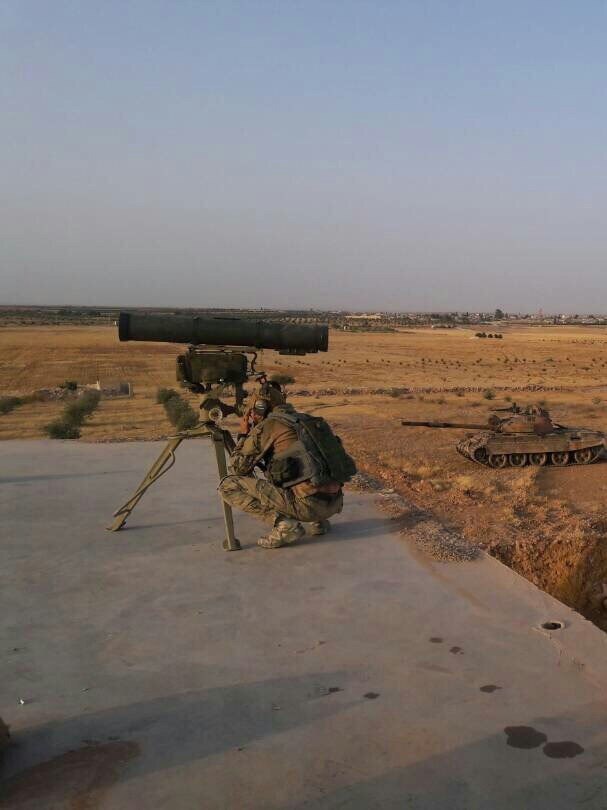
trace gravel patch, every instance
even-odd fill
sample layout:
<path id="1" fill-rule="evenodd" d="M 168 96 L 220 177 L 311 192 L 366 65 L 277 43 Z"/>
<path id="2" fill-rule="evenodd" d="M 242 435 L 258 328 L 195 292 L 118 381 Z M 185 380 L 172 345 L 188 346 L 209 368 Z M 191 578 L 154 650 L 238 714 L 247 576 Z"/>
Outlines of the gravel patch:
<path id="1" fill-rule="evenodd" d="M 348 485 L 357 490 L 371 492 L 376 492 L 383 489 L 383 485 L 378 480 L 367 474 L 362 472 L 357 472 L 352 478 Z"/>
<path id="2" fill-rule="evenodd" d="M 476 559 L 480 552 L 478 547 L 469 543 L 458 534 L 449 530 L 430 514 L 417 507 L 393 489 L 386 489 L 378 480 L 367 474 L 358 472 L 349 483 L 356 489 L 380 494 L 377 503 L 381 509 L 389 514 L 397 523 L 399 533 L 416 544 L 421 549 L 435 560 L 445 562 L 467 562 Z"/>
<path id="3" fill-rule="evenodd" d="M 416 544 L 433 558 L 440 561 L 449 562 L 465 562 L 475 560 L 479 555 L 478 548 L 467 543 L 463 538 L 447 529 L 435 520 L 430 519 L 415 526 L 413 539 Z"/>

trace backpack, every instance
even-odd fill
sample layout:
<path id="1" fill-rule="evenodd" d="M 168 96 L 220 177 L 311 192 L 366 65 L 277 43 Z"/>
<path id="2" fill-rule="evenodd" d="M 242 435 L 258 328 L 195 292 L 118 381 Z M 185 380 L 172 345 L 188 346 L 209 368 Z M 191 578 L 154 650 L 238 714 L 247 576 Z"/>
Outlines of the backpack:
<path id="1" fill-rule="evenodd" d="M 270 465 L 269 474 L 272 482 L 284 488 L 288 488 L 305 481 L 317 486 L 321 486 L 330 482 L 347 483 L 356 473 L 356 466 L 353 460 L 345 450 L 339 437 L 335 435 L 327 422 L 321 417 L 290 411 L 272 411 L 268 418 L 292 427 L 297 436 L 297 441 L 286 450 L 274 456 Z"/>

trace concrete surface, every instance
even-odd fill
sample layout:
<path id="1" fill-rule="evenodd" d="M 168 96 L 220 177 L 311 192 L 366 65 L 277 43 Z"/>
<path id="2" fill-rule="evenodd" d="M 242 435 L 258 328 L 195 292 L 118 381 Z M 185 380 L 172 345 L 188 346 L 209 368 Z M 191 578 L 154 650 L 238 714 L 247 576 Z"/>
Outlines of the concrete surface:
<path id="1" fill-rule="evenodd" d="M 0 714 L 11 727 L 14 743 L 4 762 L 2 808 L 205 809 L 396 808 L 607 808 L 606 637 L 599 630 L 491 559 L 459 564 L 431 562 L 391 530 L 369 496 L 351 493 L 331 535 L 272 552 L 254 547 L 259 525 L 238 514 L 236 527 L 244 550 L 229 555 L 221 550 L 222 524 L 210 446 L 199 440 L 179 449 L 177 466 L 144 497 L 123 533 L 109 534 L 102 527 L 135 486 L 161 446 L 156 444 L 89 445 L 75 442 L 6 442 L 1 445 L 0 506 L 1 513 Z M 539 628 L 547 620 L 561 620 L 565 628 L 551 633 Z"/>

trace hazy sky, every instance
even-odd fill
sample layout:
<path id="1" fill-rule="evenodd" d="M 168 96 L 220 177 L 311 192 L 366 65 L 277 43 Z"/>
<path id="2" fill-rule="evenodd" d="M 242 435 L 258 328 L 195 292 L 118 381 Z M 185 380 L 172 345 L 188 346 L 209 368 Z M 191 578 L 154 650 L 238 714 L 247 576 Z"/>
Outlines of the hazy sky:
<path id="1" fill-rule="evenodd" d="M 47 303 L 415 309 L 474 309 L 607 311 L 607 3 L 589 0 L 477 0 L 393 0 L 275 0 L 165 0 L 0 0 L 0 303 Z"/>

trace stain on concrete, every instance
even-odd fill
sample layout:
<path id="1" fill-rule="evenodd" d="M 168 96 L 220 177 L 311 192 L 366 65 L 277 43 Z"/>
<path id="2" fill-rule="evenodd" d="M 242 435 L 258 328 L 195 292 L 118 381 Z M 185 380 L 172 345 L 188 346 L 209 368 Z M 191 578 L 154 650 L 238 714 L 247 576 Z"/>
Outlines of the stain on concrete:
<path id="1" fill-rule="evenodd" d="M 556 759 L 567 758 L 572 758 L 584 753 L 584 748 L 575 742 L 569 741 L 563 741 L 559 742 L 549 742 L 543 747 L 543 752 L 547 757 Z"/>
<path id="2" fill-rule="evenodd" d="M 443 638 L 439 637 L 430 637 L 429 640 L 432 643 L 437 643 L 435 644 L 441 643 L 443 642 Z"/>
<path id="3" fill-rule="evenodd" d="M 297 654 L 301 654 L 312 651 L 325 644 L 325 641 L 320 640 L 308 647 L 296 650 L 295 653 Z M 280 644 L 277 646 L 281 646 Z"/>
<path id="4" fill-rule="evenodd" d="M 526 749 L 532 749 L 537 748 L 547 742 L 547 735 L 529 726 L 510 726 L 503 729 L 507 737 L 507 745 L 515 748 Z"/>
<path id="5" fill-rule="evenodd" d="M 371 700 L 378 698 L 380 696 L 379 693 L 373 692 L 368 692 L 364 694 L 364 698 Z"/>
<path id="6" fill-rule="evenodd" d="M 428 671 L 442 674 L 451 675 L 452 671 L 445 667 L 430 663 L 421 663 L 416 665 L 420 669 Z"/>
<path id="7" fill-rule="evenodd" d="M 480 691 L 486 693 L 492 693 L 503 688 L 499 686 L 492 684 L 488 684 L 480 687 Z"/>
<path id="8" fill-rule="evenodd" d="M 315 698 L 328 695 L 343 691 L 342 687 L 336 686 L 327 687 L 325 686 L 319 685 L 314 687 L 312 694 L 308 696 Z"/>
<path id="9" fill-rule="evenodd" d="M 98 810 L 110 788 L 117 782 L 124 767 L 141 752 L 138 744 L 130 741 L 118 741 L 101 744 L 91 744 L 65 753 L 29 768 L 4 781 L 0 789 L 0 803 L 2 807 L 24 810 L 34 810 L 38 808 L 64 807 L 70 810 Z"/>
<path id="10" fill-rule="evenodd" d="M 460 654 L 464 654 L 463 648 L 462 648 L 458 646 L 454 646 L 450 648 L 449 652 L 456 655 Z"/>

